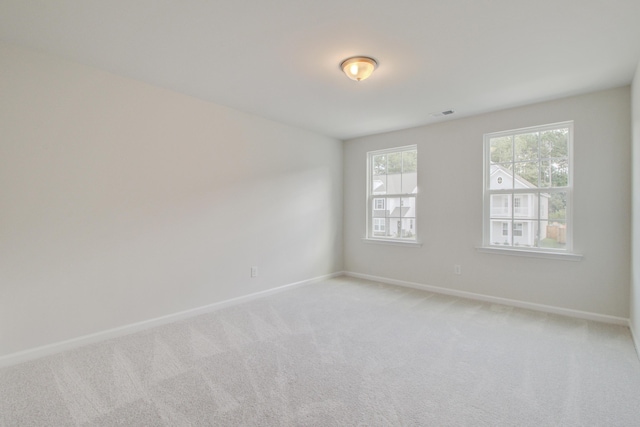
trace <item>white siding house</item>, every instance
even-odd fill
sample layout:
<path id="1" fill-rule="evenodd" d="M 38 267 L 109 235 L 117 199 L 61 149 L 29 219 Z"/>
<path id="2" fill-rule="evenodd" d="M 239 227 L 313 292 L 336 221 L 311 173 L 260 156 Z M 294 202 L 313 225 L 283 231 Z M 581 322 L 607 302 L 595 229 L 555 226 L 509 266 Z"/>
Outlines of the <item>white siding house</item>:
<path id="1" fill-rule="evenodd" d="M 540 221 L 540 240 L 547 238 L 549 195 L 542 193 L 539 199 L 537 193 L 517 193 L 513 194 L 495 194 L 491 196 L 490 213 L 491 218 L 490 237 L 492 244 L 499 244 L 519 246 L 536 246 L 538 235 L 538 217 Z M 490 178 L 490 188 L 495 189 L 516 190 L 538 187 L 517 175 L 513 175 L 508 169 L 498 165 L 491 165 Z"/>
<path id="2" fill-rule="evenodd" d="M 390 174 L 375 177 L 372 183 L 373 189 L 372 214 L 372 236 L 381 237 L 412 238 L 416 233 L 416 210 L 417 174 L 413 171 L 404 173 Z"/>

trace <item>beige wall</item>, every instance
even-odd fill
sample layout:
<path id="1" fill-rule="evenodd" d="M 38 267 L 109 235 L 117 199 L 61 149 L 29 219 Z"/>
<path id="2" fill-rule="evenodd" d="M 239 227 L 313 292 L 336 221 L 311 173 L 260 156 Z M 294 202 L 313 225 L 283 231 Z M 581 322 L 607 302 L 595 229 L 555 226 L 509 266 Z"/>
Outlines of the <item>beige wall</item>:
<path id="1" fill-rule="evenodd" d="M 630 243 L 630 87 L 615 89 L 450 121 L 438 124 L 350 140 L 345 143 L 345 190 L 344 237 L 345 271 L 519 301 L 624 318 L 629 317 Z M 483 133 L 574 120 L 574 209 L 574 251 L 585 256 L 580 262 L 519 257 L 477 252 L 475 248 L 482 245 Z M 367 151 L 410 144 L 418 145 L 418 232 L 423 244 L 420 248 L 392 246 L 362 242 L 365 232 L 365 159 Z M 462 265 L 462 275 L 454 275 L 454 264 Z"/>
<path id="2" fill-rule="evenodd" d="M 0 43 L 0 356 L 169 314 L 342 270 L 342 142 L 276 123 L 97 70 Z M 250 265 L 259 267 L 259 277 L 250 280 Z"/>

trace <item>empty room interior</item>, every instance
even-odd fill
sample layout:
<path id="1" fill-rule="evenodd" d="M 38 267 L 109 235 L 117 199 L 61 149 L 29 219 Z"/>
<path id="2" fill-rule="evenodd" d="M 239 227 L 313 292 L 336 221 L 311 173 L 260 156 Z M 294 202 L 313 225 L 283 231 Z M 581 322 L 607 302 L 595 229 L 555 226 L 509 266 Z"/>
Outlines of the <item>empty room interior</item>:
<path id="1" fill-rule="evenodd" d="M 640 4 L 636 0 L 436 1 L 158 1 L 1 0 L 0 5 L 0 425 L 243 425 L 640 426 Z"/>

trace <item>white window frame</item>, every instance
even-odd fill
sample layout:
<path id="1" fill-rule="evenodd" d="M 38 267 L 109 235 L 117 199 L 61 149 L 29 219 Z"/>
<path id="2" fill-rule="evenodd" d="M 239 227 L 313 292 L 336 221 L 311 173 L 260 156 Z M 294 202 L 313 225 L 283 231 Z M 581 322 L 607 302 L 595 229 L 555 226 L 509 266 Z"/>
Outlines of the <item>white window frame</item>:
<path id="1" fill-rule="evenodd" d="M 418 193 L 380 194 L 373 194 L 372 190 L 373 166 L 372 164 L 374 156 L 408 151 L 417 151 L 417 145 L 411 145 L 367 152 L 366 183 L 366 232 L 364 240 L 368 242 L 379 243 L 377 242 L 415 246 L 421 245 L 418 239 L 417 211 Z M 400 218 L 400 220 L 408 219 L 413 221 L 414 234 L 412 238 L 391 237 L 374 235 L 374 218 L 372 218 L 372 213 L 374 209 L 374 200 L 379 199 L 384 199 L 384 209 L 389 208 L 388 199 L 399 198 L 402 203 L 402 198 L 414 198 L 414 208 L 417 215 L 409 218 Z"/>
<path id="2" fill-rule="evenodd" d="M 573 172 L 574 168 L 573 155 L 573 143 L 574 131 L 573 120 L 551 124 L 484 134 L 484 150 L 483 221 L 483 245 L 478 249 L 484 252 L 494 253 L 537 256 L 545 258 L 558 257 L 573 260 L 581 260 L 581 255 L 573 253 Z M 491 162 L 490 157 L 490 142 L 492 138 L 557 129 L 568 128 L 567 162 L 568 166 L 567 186 L 563 187 L 518 189 L 512 188 L 507 190 L 499 189 L 490 189 Z M 566 248 L 525 247 L 495 245 L 490 240 L 491 215 L 490 208 L 491 196 L 497 194 L 513 195 L 514 199 L 517 194 L 530 194 L 553 193 L 556 192 L 566 192 Z M 512 222 L 516 222 L 512 211 Z M 510 209 L 515 209 L 514 202 Z"/>
<path id="3" fill-rule="evenodd" d="M 385 204 L 386 200 L 383 198 L 376 197 L 373 202 L 374 204 L 374 210 L 385 210 Z M 378 206 L 378 202 L 382 202 L 381 205 L 381 207 Z"/>

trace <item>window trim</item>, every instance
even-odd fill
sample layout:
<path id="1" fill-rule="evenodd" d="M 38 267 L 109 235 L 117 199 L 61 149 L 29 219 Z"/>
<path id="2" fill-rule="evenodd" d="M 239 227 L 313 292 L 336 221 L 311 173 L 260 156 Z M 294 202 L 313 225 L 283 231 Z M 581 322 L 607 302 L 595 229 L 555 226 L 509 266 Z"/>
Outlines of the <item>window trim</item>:
<path id="1" fill-rule="evenodd" d="M 366 186 L 365 197 L 366 205 L 365 236 L 362 240 L 371 243 L 379 243 L 403 246 L 420 246 L 423 244 L 419 241 L 417 216 L 412 217 L 407 219 L 413 219 L 414 231 L 414 239 L 404 239 L 400 238 L 375 236 L 373 233 L 373 218 L 372 214 L 374 206 L 374 200 L 380 198 L 385 199 L 384 205 L 384 209 L 388 208 L 387 198 L 413 198 L 417 210 L 417 204 L 419 189 L 414 193 L 386 194 L 372 194 L 371 190 L 372 180 L 372 160 L 374 156 L 384 154 L 402 152 L 415 150 L 417 154 L 417 144 L 409 145 L 378 150 L 368 151 L 366 154 Z"/>
<path id="2" fill-rule="evenodd" d="M 574 121 L 569 121 L 548 124 L 488 133 L 483 135 L 483 239 L 482 246 L 476 249 L 481 252 L 532 256 L 542 258 L 552 258 L 578 260 L 582 259 L 582 255 L 574 253 L 573 242 L 573 228 L 574 224 L 573 217 L 573 193 L 574 183 L 573 179 L 574 163 L 573 159 Z M 534 132 L 539 132 L 567 127 L 569 131 L 567 141 L 567 157 L 568 171 L 566 187 L 536 188 L 519 189 L 513 188 L 506 190 L 490 189 L 491 162 L 490 157 L 490 140 L 494 138 Z M 566 216 L 566 248 L 558 249 L 538 247 L 519 247 L 496 245 L 492 244 L 490 237 L 491 218 L 490 205 L 491 195 L 500 194 L 506 194 L 515 196 L 519 194 L 538 194 L 543 193 L 565 192 L 567 197 Z M 513 215 L 509 222 L 515 222 Z"/>

